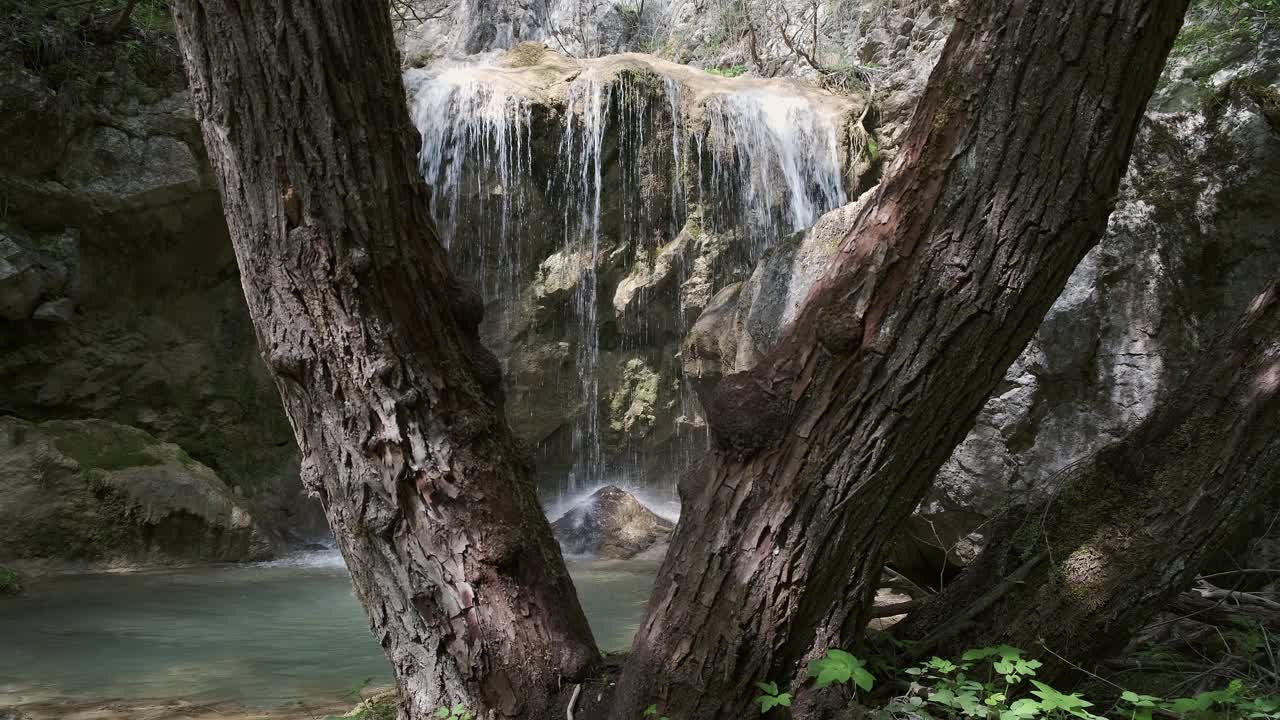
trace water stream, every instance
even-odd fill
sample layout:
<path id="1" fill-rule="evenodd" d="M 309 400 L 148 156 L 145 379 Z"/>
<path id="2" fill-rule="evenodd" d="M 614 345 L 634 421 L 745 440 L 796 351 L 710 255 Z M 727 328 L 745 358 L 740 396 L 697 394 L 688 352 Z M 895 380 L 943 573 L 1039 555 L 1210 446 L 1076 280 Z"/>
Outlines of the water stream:
<path id="1" fill-rule="evenodd" d="M 336 552 L 303 554 L 264 564 L 212 566 L 163 571 L 50 577 L 31 583 L 28 593 L 0 601 L 0 706 L 45 701 L 175 699 L 203 702 L 235 701 L 257 709 L 293 702 L 339 698 L 351 686 L 371 677 L 373 684 L 390 684 L 390 673 L 385 658 L 369 632 L 366 618 L 353 594 L 347 570 Z M 599 645 L 605 650 L 624 650 L 635 630 L 657 568 L 655 562 L 573 560 L 568 564 Z"/>
<path id="2" fill-rule="evenodd" d="M 554 286 L 573 289 L 563 340 L 572 348 L 573 368 L 582 403 L 568 434 L 574 463 L 542 491 L 551 506 L 603 482 L 625 483 L 635 478 L 635 447 L 605 447 L 602 408 L 610 399 L 602 378 L 619 372 L 607 366 L 601 330 L 614 321 L 613 292 L 621 269 L 645 262 L 687 228 L 691 238 L 713 233 L 729 239 L 740 265 L 749 265 L 783 237 L 812 225 L 821 214 L 847 202 L 838 134 L 839 116 L 830 102 L 797 85 L 752 79 L 726 79 L 667 63 L 624 58 L 582 62 L 572 73 L 547 67 L 535 72 L 502 66 L 495 58 L 433 70 L 411 70 L 405 77 L 421 142 L 418 165 L 432 189 L 432 212 L 456 270 L 480 288 L 506 333 L 514 315 L 529 314 L 523 295 L 540 271 L 555 277 Z M 623 349 L 641 354 L 676 344 L 688 328 L 683 285 L 701 250 L 695 247 L 677 256 L 675 298 L 674 319 L 659 338 L 642 326 Z M 658 481 L 672 498 L 680 467 Z M 690 389 L 680 388 L 680 417 L 687 418 Z M 545 80 L 545 72 L 563 78 L 564 86 Z"/>

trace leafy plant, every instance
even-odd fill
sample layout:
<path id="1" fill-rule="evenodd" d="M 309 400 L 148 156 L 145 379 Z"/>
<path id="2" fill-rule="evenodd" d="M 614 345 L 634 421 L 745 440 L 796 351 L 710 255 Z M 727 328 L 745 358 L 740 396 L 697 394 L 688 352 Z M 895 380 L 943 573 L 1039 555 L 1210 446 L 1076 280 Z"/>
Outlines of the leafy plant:
<path id="1" fill-rule="evenodd" d="M 1166 699 L 1125 690 L 1106 714 L 1095 714 L 1095 703 L 1078 693 L 1066 693 L 1034 678 L 1041 663 L 1011 646 L 1003 645 L 967 650 L 958 661 L 935 657 L 902 671 L 911 678 L 907 693 L 892 700 L 882 711 L 890 717 L 1003 720 L 1029 720 L 1033 718 L 1101 720 L 1106 717 L 1128 720 L 1153 720 L 1159 716 L 1199 720 L 1238 718 L 1253 720 L 1280 717 L 1280 697 L 1252 694 L 1243 682 L 1234 679 L 1227 687 L 1184 698 Z"/>
<path id="2" fill-rule="evenodd" d="M 21 584 L 17 573 L 7 568 L 0 567 L 0 595 L 7 594 L 16 594 L 22 591 Z"/>
<path id="3" fill-rule="evenodd" d="M 1181 51 L 1196 50 L 1214 50 L 1221 46 L 1244 42 L 1257 42 L 1265 31 L 1280 25 L 1280 0 L 1198 0 L 1194 5 L 1194 12 L 1188 15 L 1188 21 L 1176 40 L 1176 48 Z"/>
<path id="4" fill-rule="evenodd" d="M 659 711 L 656 704 L 651 704 L 642 711 L 642 716 L 646 718 L 654 718 L 657 720 L 670 720 L 670 718 L 664 715 L 659 716 Z"/>
<path id="5" fill-rule="evenodd" d="M 441 707 L 434 711 L 433 716 L 440 720 L 473 720 L 473 714 L 463 704 L 459 703 L 449 707 Z"/>
<path id="6" fill-rule="evenodd" d="M 748 70 L 746 64 L 739 64 L 737 65 L 711 68 L 707 68 L 707 73 L 721 77 L 732 78 L 737 77 L 743 74 Z"/>
<path id="7" fill-rule="evenodd" d="M 809 669 L 809 676 L 815 678 L 815 687 L 820 689 L 836 684 L 847 684 L 851 682 L 865 692 L 869 692 L 874 684 L 874 677 L 866 668 L 862 660 L 843 650 L 833 648 L 828 650 L 824 656 L 812 662 Z"/>
<path id="8" fill-rule="evenodd" d="M 770 710 L 776 707 L 790 707 L 792 703 L 792 697 L 791 693 L 781 692 L 777 684 L 772 682 L 759 682 L 755 684 L 763 694 L 754 699 L 760 706 L 761 714 L 765 714 Z"/>
<path id="9" fill-rule="evenodd" d="M 1121 694 L 1119 707 L 1130 706 L 1130 720 L 1151 720 L 1160 698 L 1153 696 L 1141 694 L 1126 690 Z"/>
<path id="10" fill-rule="evenodd" d="M 363 700 L 362 694 L 372 681 L 372 677 L 367 677 L 348 688 L 341 697 L 358 702 Z"/>
<path id="11" fill-rule="evenodd" d="M 347 693 L 347 697 L 354 697 L 360 700 L 352 712 L 342 716 L 331 715 L 325 716 L 324 720 L 396 720 L 399 714 L 398 697 L 394 691 L 389 691 L 367 698 L 361 698 L 360 694 L 370 681 L 367 679 L 355 686 Z"/>

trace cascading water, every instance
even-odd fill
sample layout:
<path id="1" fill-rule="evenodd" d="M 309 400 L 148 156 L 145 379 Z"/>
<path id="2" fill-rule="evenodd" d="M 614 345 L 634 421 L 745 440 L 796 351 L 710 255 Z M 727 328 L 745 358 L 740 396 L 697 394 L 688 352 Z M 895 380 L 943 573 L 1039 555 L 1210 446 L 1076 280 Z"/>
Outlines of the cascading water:
<path id="1" fill-rule="evenodd" d="M 527 307 L 530 282 L 553 265 L 560 284 L 573 287 L 563 344 L 570 347 L 580 411 L 571 424 L 572 461 L 551 484 L 550 506 L 607 482 L 626 486 L 641 475 L 642 451 L 603 420 L 602 409 L 615 400 L 604 379 L 617 383 L 622 364 L 646 353 L 680 377 L 677 402 L 680 420 L 694 415 L 692 395 L 676 362 L 667 361 L 700 305 L 686 308 L 683 288 L 694 270 L 683 263 L 703 250 L 697 244 L 709 233 L 728 239 L 734 252 L 751 264 L 778 239 L 812 224 L 823 213 L 845 203 L 838 129 L 841 115 L 812 101 L 813 94 L 785 84 L 720 80 L 687 68 L 654 63 L 623 67 L 606 59 L 575 64 L 579 72 L 564 71 L 565 85 L 495 66 L 469 66 L 406 79 L 414 98 L 414 118 L 422 135 L 420 168 L 432 187 L 432 213 L 455 266 L 482 289 L 489 304 Z M 674 322 L 662 320 L 653 328 L 643 311 L 620 332 L 622 309 L 609 305 L 620 278 L 675 246 L 676 235 L 687 238 L 675 256 Z M 672 497 L 678 468 L 673 468 L 662 483 Z"/>
<path id="2" fill-rule="evenodd" d="M 577 368 L 583 391 L 583 414 L 575 424 L 572 438 L 575 461 L 564 486 L 570 492 L 576 491 L 582 481 L 603 476 L 603 451 L 600 440 L 599 383 L 599 285 L 598 281 L 603 183 L 603 144 L 614 85 L 600 82 L 594 73 L 588 72 L 570 87 L 564 127 L 558 154 L 559 168 L 552 184 L 558 180 L 562 183 L 565 236 L 564 252 L 581 259 L 583 263 L 574 298 L 577 323 Z"/>
<path id="3" fill-rule="evenodd" d="M 731 229 L 747 236 L 753 259 L 780 237 L 810 227 L 822 213 L 848 202 L 841 177 L 836 129 L 830 121 L 815 112 L 803 97 L 779 97 L 756 89 L 715 97 L 707 104 L 705 133 L 697 144 L 700 163 L 703 148 L 707 149 L 712 197 L 723 199 L 705 206 L 715 229 Z"/>
<path id="4" fill-rule="evenodd" d="M 443 245 L 449 250 L 456 269 L 480 288 L 486 298 L 508 297 L 519 291 L 520 273 L 526 262 L 523 244 L 511 228 L 528 207 L 526 187 L 532 164 L 532 106 L 529 99 L 512 93 L 503 85 L 476 78 L 465 68 L 454 68 L 433 78 L 418 91 L 414 108 L 414 121 L 421 135 L 420 171 L 432 188 L 431 211 Z M 465 242 L 456 242 L 459 226 L 466 225 Z M 463 207 L 463 197 L 477 205 L 468 214 Z"/>

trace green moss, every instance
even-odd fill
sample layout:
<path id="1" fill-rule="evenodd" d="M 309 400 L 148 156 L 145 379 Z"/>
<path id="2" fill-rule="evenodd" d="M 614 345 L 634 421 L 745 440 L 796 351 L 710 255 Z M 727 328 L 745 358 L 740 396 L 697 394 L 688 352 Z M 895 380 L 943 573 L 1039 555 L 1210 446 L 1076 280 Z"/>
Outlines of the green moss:
<path id="1" fill-rule="evenodd" d="M 18 594 L 22 589 L 19 578 L 16 572 L 8 568 L 0 567 L 0 595 L 9 594 Z"/>
<path id="2" fill-rule="evenodd" d="M 745 73 L 747 70 L 746 64 L 739 64 L 737 65 L 706 68 L 707 73 L 721 77 L 732 78 L 737 77 Z"/>
<path id="3" fill-rule="evenodd" d="M 642 359 L 633 358 L 625 365 L 623 373 L 623 385 L 611 396 L 609 428 L 616 433 L 622 433 L 638 423 L 646 429 L 654 422 L 653 412 L 657 402 L 660 378 Z"/>
<path id="4" fill-rule="evenodd" d="M 63 425 L 51 428 L 56 434 L 54 443 L 58 450 L 85 468 L 110 471 L 133 467 L 160 465 L 164 460 L 156 456 L 149 437 L 140 431 L 121 427 L 99 426 Z M 189 466 L 195 462 L 183 453 L 182 461 Z"/>
<path id="5" fill-rule="evenodd" d="M 0 0 L 0 60 L 19 63 L 40 77 L 59 95 L 63 106 L 73 108 L 85 103 L 115 103 L 127 97 L 139 97 L 145 102 L 153 102 L 183 87 L 184 83 L 171 16 L 165 0 L 140 0 L 130 13 L 128 24 L 117 33 L 112 29 L 125 2 L 70 3 L 53 0 Z"/>
<path id="6" fill-rule="evenodd" d="M 399 697 L 394 690 L 382 692 L 364 700 L 349 712 L 341 716 L 328 716 L 323 720 L 395 720 L 399 715 Z"/>
<path id="7" fill-rule="evenodd" d="M 879 162 L 881 151 L 880 147 L 874 136 L 868 134 L 866 140 L 866 144 L 864 148 L 864 152 L 869 163 L 874 165 Z"/>

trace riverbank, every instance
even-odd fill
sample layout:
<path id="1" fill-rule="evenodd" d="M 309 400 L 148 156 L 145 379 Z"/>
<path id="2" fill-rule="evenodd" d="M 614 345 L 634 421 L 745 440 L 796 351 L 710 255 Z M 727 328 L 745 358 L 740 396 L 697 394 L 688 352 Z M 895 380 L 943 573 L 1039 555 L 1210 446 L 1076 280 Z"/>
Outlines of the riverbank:
<path id="1" fill-rule="evenodd" d="M 235 703 L 202 704 L 185 701 L 102 701 L 96 702 L 54 702 L 34 703 L 0 709 L 0 720 L 315 720 L 331 715 L 341 716 L 351 709 L 351 703 L 335 701 L 326 702 L 294 703 L 270 709 L 251 709 Z"/>

